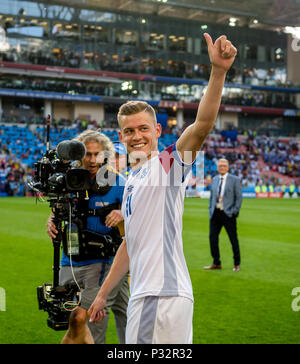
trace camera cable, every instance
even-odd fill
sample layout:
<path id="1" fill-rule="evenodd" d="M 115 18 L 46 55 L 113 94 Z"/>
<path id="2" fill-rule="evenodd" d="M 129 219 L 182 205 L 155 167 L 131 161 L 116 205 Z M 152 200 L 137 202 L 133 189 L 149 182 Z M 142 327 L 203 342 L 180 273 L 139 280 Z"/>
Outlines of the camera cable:
<path id="1" fill-rule="evenodd" d="M 63 308 L 68 311 L 73 311 L 80 305 L 81 299 L 81 288 L 75 276 L 74 271 L 72 259 L 72 254 L 70 253 L 69 255 L 71 271 L 72 273 L 73 279 L 79 291 L 78 292 L 79 298 L 78 302 L 70 301 L 68 301 L 63 304 Z M 68 235 L 67 233 L 68 239 L 69 251 L 72 252 L 72 243 L 71 234 L 72 214 L 72 208 L 70 202 L 69 204 L 69 216 Z"/>

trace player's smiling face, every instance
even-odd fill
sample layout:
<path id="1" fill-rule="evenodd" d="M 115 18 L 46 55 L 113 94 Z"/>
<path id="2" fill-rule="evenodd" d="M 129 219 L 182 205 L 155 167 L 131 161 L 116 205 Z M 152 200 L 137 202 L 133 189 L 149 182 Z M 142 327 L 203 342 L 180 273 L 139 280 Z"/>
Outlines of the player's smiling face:
<path id="1" fill-rule="evenodd" d="M 151 158 L 151 152 L 157 152 L 157 141 L 161 134 L 161 125 L 156 123 L 153 118 L 148 112 L 143 111 L 136 114 L 125 116 L 122 121 L 121 126 L 120 139 L 122 143 L 126 145 L 127 150 L 132 160 L 144 161 Z"/>

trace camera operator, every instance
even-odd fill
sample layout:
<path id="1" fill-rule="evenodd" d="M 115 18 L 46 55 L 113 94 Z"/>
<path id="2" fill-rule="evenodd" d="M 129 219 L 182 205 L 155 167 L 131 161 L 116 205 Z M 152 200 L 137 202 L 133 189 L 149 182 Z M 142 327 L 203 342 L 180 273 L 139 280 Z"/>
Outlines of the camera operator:
<path id="1" fill-rule="evenodd" d="M 125 343 L 125 334 L 127 315 L 127 307 L 129 296 L 128 275 L 125 275 L 121 282 L 111 294 L 107 302 L 106 309 L 107 319 L 96 325 L 91 325 L 87 320 L 88 318 L 87 311 L 95 298 L 99 289 L 111 266 L 113 257 L 107 257 L 101 259 L 99 255 L 78 261 L 71 261 L 64 251 L 62 252 L 61 267 L 59 274 L 59 285 L 74 283 L 74 276 L 78 283 L 84 288 L 82 292 L 80 305 L 71 313 L 69 321 L 69 327 L 62 341 L 62 344 L 77 343 L 105 343 L 105 337 L 108 321 L 110 308 L 114 313 L 118 337 L 120 343 Z M 86 148 L 86 153 L 81 162 L 83 168 L 89 170 L 94 185 L 98 185 L 99 174 L 104 171 L 110 174 L 116 180 L 111 187 L 97 188 L 89 192 L 89 199 L 86 205 L 87 210 L 86 215 L 85 228 L 91 231 L 102 234 L 108 234 L 117 229 L 117 225 L 121 223 L 123 226 L 123 218 L 120 210 L 116 209 L 111 211 L 106 215 L 105 220 L 101 219 L 99 212 L 103 208 L 107 209 L 111 205 L 118 204 L 120 209 L 125 183 L 125 179 L 116 171 L 110 167 L 110 161 L 114 156 L 115 150 L 113 144 L 108 137 L 103 134 L 96 131 L 87 130 L 80 134 L 76 139 L 84 144 Z M 58 232 L 52 220 L 52 213 L 47 221 L 47 232 L 50 237 L 54 239 Z M 120 239 L 119 229 L 117 231 Z"/>

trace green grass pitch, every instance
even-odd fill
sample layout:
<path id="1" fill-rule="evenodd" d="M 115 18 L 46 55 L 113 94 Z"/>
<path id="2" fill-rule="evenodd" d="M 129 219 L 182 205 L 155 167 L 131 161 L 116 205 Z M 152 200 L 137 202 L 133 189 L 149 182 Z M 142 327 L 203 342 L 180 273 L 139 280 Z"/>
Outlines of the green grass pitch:
<path id="1" fill-rule="evenodd" d="M 300 333 L 299 329 L 300 311 L 292 310 L 292 302 L 295 298 L 292 294 L 293 288 L 300 286 L 300 199 L 286 200 L 244 200 L 238 223 L 238 228 L 242 262 L 240 272 L 233 272 L 232 249 L 226 233 L 223 229 L 220 236 L 220 246 L 223 269 L 219 271 L 204 271 L 203 266 L 212 263 L 209 251 L 208 234 L 208 200 L 188 198 L 185 202 L 183 237 L 185 254 L 193 285 L 195 301 L 194 308 L 194 343 L 300 343 Z M 6 292 L 6 311 L 0 311 L 0 343 L 20 343 L 24 344 L 37 343 L 59 343 L 65 332 L 56 332 L 46 326 L 47 313 L 38 310 L 35 288 L 43 283 L 52 281 L 52 259 L 53 249 L 46 233 L 46 221 L 50 211 L 47 203 L 36 205 L 34 198 L 0 198 L 0 285 Z M 117 337 L 112 315 L 107 334 L 107 343 L 117 344 Z"/>

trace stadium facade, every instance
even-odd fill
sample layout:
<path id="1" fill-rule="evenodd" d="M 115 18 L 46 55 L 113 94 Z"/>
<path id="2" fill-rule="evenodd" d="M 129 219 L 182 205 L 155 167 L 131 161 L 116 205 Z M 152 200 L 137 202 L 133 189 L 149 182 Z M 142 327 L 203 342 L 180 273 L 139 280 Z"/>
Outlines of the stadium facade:
<path id="1" fill-rule="evenodd" d="M 113 0 L 71 0 L 32 1 L 4 0 L 0 2 L 0 151 L 4 156 L 0 162 L 0 194 L 7 195 L 6 187 L 14 194 L 26 174 L 30 179 L 32 172 L 31 168 L 45 150 L 42 142 L 44 135 L 44 120 L 50 113 L 54 126 L 51 136 L 53 146 L 63 139 L 71 139 L 83 128 L 101 126 L 113 141 L 118 141 L 116 117 L 119 106 L 129 99 L 144 99 L 156 109 L 158 120 L 163 126 L 163 135 L 159 142 L 159 150 L 174 142 L 182 130 L 194 120 L 199 101 L 206 89 L 209 75 L 209 61 L 203 33 L 208 31 L 214 39 L 225 33 L 240 51 L 233 67 L 228 74 L 215 130 L 217 137 L 211 135 L 204 147 L 205 159 L 200 161 L 204 174 L 195 177 L 190 186 L 190 194 L 195 193 L 195 179 L 200 178 L 208 186 L 216 171 L 215 160 L 223 154 L 231 161 L 231 168 L 239 177 L 248 197 L 290 197 L 298 193 L 300 182 L 299 138 L 295 139 L 300 133 L 300 72 L 299 67 L 300 41 L 284 32 L 284 25 L 293 24 L 296 17 L 285 14 L 297 14 L 297 9 L 283 9 L 269 7 L 277 1 L 255 1 L 248 6 L 245 0 L 238 1 L 235 8 L 228 9 L 229 1 L 218 0 L 219 9 L 209 1 L 199 1 Z M 285 137 L 275 141 L 268 136 Z M 261 14 L 259 20 L 254 18 L 255 13 Z M 237 132 L 246 134 L 237 139 Z M 20 174 L 21 165 L 27 168 Z M 282 186 L 292 187 L 287 191 Z"/>
<path id="2" fill-rule="evenodd" d="M 190 15 L 188 20 L 163 16 L 168 12 L 161 10 L 148 15 L 146 2 L 144 2 L 145 13 L 134 13 L 135 2 L 143 9 L 141 2 L 131 1 L 128 8 L 123 1 L 115 1 L 111 11 L 101 7 L 94 1 L 23 1 L 12 0 L 0 2 L 0 41 L 1 71 L 0 88 L 2 121 L 18 120 L 21 116 L 25 122 L 38 120 L 50 113 L 56 119 L 96 121 L 99 125 L 115 126 L 115 114 L 119 105 L 128 99 L 138 98 L 147 100 L 161 113 L 168 113 L 168 124 L 181 127 L 193 121 L 198 101 L 205 90 L 207 82 L 209 61 L 203 34 L 207 30 L 214 38 L 226 33 L 240 51 L 234 67 L 228 77 L 217 125 L 220 130 L 231 125 L 242 128 L 253 126 L 259 127 L 262 120 L 268 119 L 269 132 L 277 134 L 278 128 L 288 134 L 300 133 L 299 114 L 299 88 L 288 81 L 289 38 L 287 34 L 273 30 L 219 23 L 213 24 L 195 20 L 197 16 Z"/>

